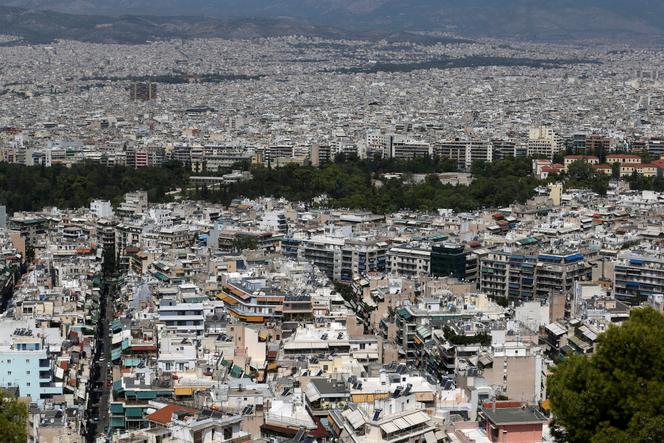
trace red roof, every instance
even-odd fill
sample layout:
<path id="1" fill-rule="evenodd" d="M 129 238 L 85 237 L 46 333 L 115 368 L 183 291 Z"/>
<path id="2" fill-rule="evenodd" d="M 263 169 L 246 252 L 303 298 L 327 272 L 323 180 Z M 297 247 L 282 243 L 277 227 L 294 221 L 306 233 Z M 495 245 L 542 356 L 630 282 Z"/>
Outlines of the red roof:
<path id="1" fill-rule="evenodd" d="M 173 413 L 182 411 L 192 413 L 198 412 L 194 409 L 185 407 L 173 404 L 168 404 L 168 405 L 145 417 L 149 421 L 156 422 L 161 424 L 166 425 L 171 422 Z"/>
<path id="2" fill-rule="evenodd" d="M 568 155 L 563 158 L 567 159 L 598 159 L 598 157 L 591 155 Z"/>
<path id="3" fill-rule="evenodd" d="M 593 165 L 593 168 L 598 169 L 612 169 L 612 167 L 610 165 L 606 164 L 600 164 L 596 165 Z"/>
<path id="4" fill-rule="evenodd" d="M 327 430 L 322 424 L 320 419 L 316 419 L 315 422 L 317 426 L 315 430 L 308 432 L 308 436 L 312 437 L 316 439 L 324 439 L 330 436 L 329 432 Z"/>
<path id="5" fill-rule="evenodd" d="M 610 154 L 606 156 L 608 157 L 606 158 L 625 158 L 623 159 L 630 158 L 639 158 L 640 160 L 640 156 L 635 154 Z"/>
<path id="6" fill-rule="evenodd" d="M 155 352 L 158 350 L 157 345 L 130 345 L 130 350 L 133 351 L 142 351 L 149 352 L 151 351 Z"/>

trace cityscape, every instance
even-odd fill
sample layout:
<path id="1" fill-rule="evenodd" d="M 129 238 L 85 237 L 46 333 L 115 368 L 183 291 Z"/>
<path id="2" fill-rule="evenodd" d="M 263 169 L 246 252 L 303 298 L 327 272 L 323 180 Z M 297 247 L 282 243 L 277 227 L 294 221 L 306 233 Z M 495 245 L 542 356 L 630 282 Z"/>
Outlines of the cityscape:
<path id="1" fill-rule="evenodd" d="M 309 2 L 281 2 L 277 12 L 229 1 L 230 19 L 202 0 L 187 15 L 177 0 L 148 16 L 145 9 L 160 2 L 76 2 L 0 2 L 0 97 L 0 431 L 7 442 L 107 443 L 371 442 L 444 443 L 664 442 L 664 51 L 659 27 L 615 20 L 615 33 L 597 34 L 595 22 L 581 35 L 565 33 L 556 20 L 535 34 L 482 27 L 469 19 L 454 26 L 417 15 L 425 0 L 387 16 L 370 2 L 335 1 L 327 23 Z M 517 17 L 525 13 L 510 0 L 505 7 Z M 597 6 L 597 21 L 616 11 Z M 338 12 L 348 2 L 352 15 Z"/>

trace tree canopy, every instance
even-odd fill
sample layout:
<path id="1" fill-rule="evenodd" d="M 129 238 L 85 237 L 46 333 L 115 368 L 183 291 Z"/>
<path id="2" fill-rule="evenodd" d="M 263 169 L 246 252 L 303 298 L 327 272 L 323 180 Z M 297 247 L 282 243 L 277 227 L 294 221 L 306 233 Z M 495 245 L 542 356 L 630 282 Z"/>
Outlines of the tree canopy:
<path id="1" fill-rule="evenodd" d="M 7 206 L 8 214 L 17 211 L 36 211 L 48 206 L 56 206 L 62 208 L 76 208 L 88 205 L 91 200 L 97 198 L 110 200 L 116 203 L 120 201 L 125 193 L 140 190 L 148 191 L 148 201 L 157 202 L 167 201 L 168 197 L 166 193 L 173 188 L 183 186 L 188 175 L 186 169 L 176 162 L 169 162 L 162 167 L 135 169 L 121 166 L 109 167 L 94 163 L 81 163 L 67 167 L 56 165 L 50 167 L 38 166 L 27 166 L 5 163 L 0 163 L 0 202 Z"/>
<path id="2" fill-rule="evenodd" d="M 28 410 L 26 405 L 13 398 L 7 396 L 0 391 L 0 435 L 4 435 L 2 441 L 9 443 L 25 443 L 27 440 L 27 427 Z"/>
<path id="3" fill-rule="evenodd" d="M 534 194 L 534 190 L 541 182 L 531 175 L 531 162 L 529 158 L 515 158 L 491 163 L 478 163 L 473 166 L 473 182 L 469 185 L 442 184 L 434 174 L 451 170 L 449 161 L 437 159 L 406 161 L 390 159 L 374 161 L 347 159 L 325 164 L 318 168 L 308 166 L 288 165 L 278 168 L 272 168 L 259 166 L 252 169 L 253 179 L 233 184 L 216 191 L 206 191 L 206 200 L 227 204 L 233 199 L 239 197 L 255 198 L 262 196 L 283 197 L 291 201 L 311 202 L 317 196 L 324 195 L 328 197 L 328 206 L 339 208 L 363 209 L 378 213 L 394 212 L 403 209 L 430 211 L 446 208 L 462 211 L 509 205 L 515 202 L 524 202 Z M 384 179 L 381 175 L 385 172 L 418 173 L 428 175 L 422 182 L 416 183 L 401 179 Z M 202 192 L 192 194 L 192 198 L 203 198 Z M 378 179 L 382 184 L 376 185 Z"/>
<path id="4" fill-rule="evenodd" d="M 559 364 L 548 379 L 548 392 L 554 417 L 554 433 L 558 441 L 572 443 L 640 443 L 664 441 L 664 316 L 651 308 L 640 308 L 632 311 L 630 319 L 620 326 L 612 326 L 598 338 L 596 352 L 590 356 L 573 356 Z"/>
<path id="5" fill-rule="evenodd" d="M 234 198 L 283 197 L 291 201 L 311 203 L 316 196 L 327 195 L 329 207 L 369 210 L 380 214 L 404 209 L 434 211 L 441 207 L 462 211 L 505 206 L 517 202 L 524 202 L 534 194 L 534 188 L 542 183 L 531 175 L 531 160 L 525 157 L 502 160 L 491 163 L 475 163 L 472 168 L 473 180 L 470 185 L 442 184 L 435 173 L 456 171 L 457 161 L 439 158 L 419 158 L 411 160 L 387 159 L 362 160 L 355 157 L 347 158 L 339 155 L 335 160 L 318 167 L 291 164 L 277 168 L 258 166 L 251 167 L 252 179 L 211 190 L 205 187 L 186 190 L 192 173 L 185 167 L 176 162 L 169 162 L 161 167 L 135 169 L 121 166 L 109 167 L 94 163 L 75 164 L 70 167 L 55 165 L 51 167 L 19 165 L 0 163 L 0 204 L 5 204 L 10 214 L 16 211 L 37 211 L 47 206 L 74 208 L 87 206 L 93 198 L 106 199 L 118 205 L 125 193 L 137 190 L 147 190 L 149 202 L 165 202 L 171 199 L 170 191 L 181 187 L 184 197 L 217 203 L 229 204 Z M 385 179 L 383 173 L 402 173 L 402 179 Z M 425 175 L 422 181 L 409 180 L 416 174 Z M 218 171 L 213 174 L 219 174 L 228 171 Z"/>

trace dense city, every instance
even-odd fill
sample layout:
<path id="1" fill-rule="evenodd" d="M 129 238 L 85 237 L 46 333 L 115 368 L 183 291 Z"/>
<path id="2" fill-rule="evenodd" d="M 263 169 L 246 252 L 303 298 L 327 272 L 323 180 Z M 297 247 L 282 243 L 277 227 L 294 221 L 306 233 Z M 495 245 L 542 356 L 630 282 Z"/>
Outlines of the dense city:
<path id="1" fill-rule="evenodd" d="M 558 406 L 583 388 L 560 364 L 595 355 L 622 370 L 617 354 L 633 355 L 631 348 L 610 350 L 611 333 L 637 331 L 646 324 L 663 333 L 656 311 L 664 312 L 664 75 L 664 50 L 610 46 L 584 46 L 460 38 L 437 34 L 407 41 L 336 40 L 296 36 L 246 40 L 201 39 L 157 41 L 137 46 L 66 41 L 30 46 L 5 35 L 0 46 L 0 224 L 2 307 L 0 321 L 0 384 L 3 398 L 25 406 L 25 423 L 14 423 L 30 442 L 204 443 L 266 442 L 553 443 L 562 431 L 570 441 L 591 441 L 569 421 L 580 413 Z M 626 390 L 647 391 L 642 378 L 617 378 Z M 150 187 L 134 180 L 152 174 Z M 82 171 L 104 176 L 93 183 Z M 99 192 L 102 180 L 114 186 Z"/>

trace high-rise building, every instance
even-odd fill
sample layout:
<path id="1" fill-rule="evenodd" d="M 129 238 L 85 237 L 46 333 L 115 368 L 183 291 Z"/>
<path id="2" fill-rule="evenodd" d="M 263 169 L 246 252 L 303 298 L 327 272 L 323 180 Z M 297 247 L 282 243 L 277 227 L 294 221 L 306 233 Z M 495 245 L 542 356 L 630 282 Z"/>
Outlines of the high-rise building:
<path id="1" fill-rule="evenodd" d="M 660 253 L 652 253 L 648 254 L 626 253 L 619 254 L 615 263 L 614 270 L 614 294 L 617 300 L 637 303 L 652 295 L 664 293 L 664 258 Z"/>
<path id="2" fill-rule="evenodd" d="M 490 296 L 499 297 L 508 297 L 514 299 L 547 299 L 553 294 L 572 294 L 575 282 L 581 280 L 590 280 L 592 275 L 592 268 L 581 253 L 572 253 L 561 255 L 555 254 L 540 254 L 512 253 L 497 251 L 487 251 L 479 256 L 479 289 Z"/>
<path id="3" fill-rule="evenodd" d="M 489 163 L 493 161 L 493 148 L 491 142 L 478 140 L 472 141 L 455 140 L 451 141 L 444 141 L 436 145 L 434 149 L 434 154 L 439 157 L 457 161 L 459 170 L 470 170 L 473 163 L 481 161 Z"/>
<path id="4" fill-rule="evenodd" d="M 500 160 L 509 158 L 520 157 L 524 157 L 528 155 L 527 147 L 523 144 L 518 144 L 513 141 L 509 140 L 502 140 L 496 139 L 491 141 L 493 148 L 493 161 Z"/>
<path id="5" fill-rule="evenodd" d="M 150 82 L 133 82 L 130 86 L 130 100 L 139 100 L 146 101 L 153 100 L 157 98 L 157 84 Z"/>
<path id="6" fill-rule="evenodd" d="M 551 127 L 540 126 L 542 127 L 530 128 L 528 142 L 528 156 L 537 156 L 552 159 L 558 153 L 564 150 L 564 145 L 563 140 Z"/>
<path id="7" fill-rule="evenodd" d="M 331 150 L 330 146 L 326 145 L 319 145 L 317 144 L 312 146 L 311 153 L 311 161 L 313 166 L 319 166 L 325 163 L 330 161 L 331 157 Z"/>
<path id="8" fill-rule="evenodd" d="M 388 151 L 391 158 L 410 160 L 415 158 L 428 157 L 432 157 L 431 145 L 427 143 L 408 139 L 402 136 L 390 136 L 388 143 L 389 147 Z"/>
<path id="9" fill-rule="evenodd" d="M 454 277 L 460 280 L 474 281 L 477 274 L 477 257 L 470 250 L 466 250 L 462 245 L 443 244 L 433 244 L 431 252 L 431 262 L 430 266 L 432 275 L 437 277 L 450 276 Z"/>

